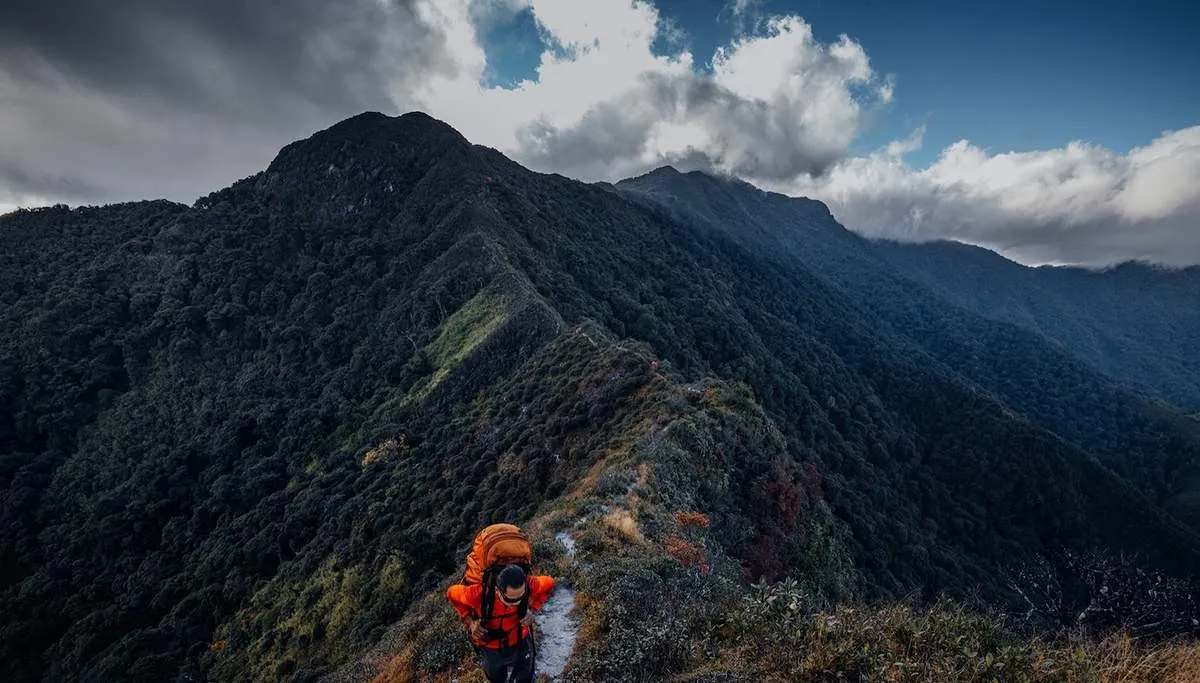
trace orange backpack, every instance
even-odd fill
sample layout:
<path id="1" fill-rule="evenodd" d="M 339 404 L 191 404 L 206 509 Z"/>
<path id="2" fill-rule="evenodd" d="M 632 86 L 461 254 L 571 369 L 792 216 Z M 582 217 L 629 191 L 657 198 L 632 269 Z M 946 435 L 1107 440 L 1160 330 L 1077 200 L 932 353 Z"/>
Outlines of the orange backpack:
<path id="1" fill-rule="evenodd" d="M 528 573 L 532 564 L 532 546 L 525 534 L 515 525 L 504 523 L 498 523 L 487 526 L 477 533 L 471 550 L 466 559 L 467 566 L 462 583 L 468 585 L 485 582 L 485 575 L 508 564 L 518 564 Z"/>
<path id="2" fill-rule="evenodd" d="M 498 523 L 487 526 L 477 533 L 471 550 L 467 556 L 467 567 L 462 581 L 464 585 L 482 584 L 481 621 L 486 628 L 493 616 L 493 602 L 490 597 L 496 585 L 497 576 L 502 568 L 509 564 L 519 565 L 529 576 L 532 565 L 532 546 L 528 539 L 517 526 L 505 523 Z M 524 618 L 528 609 L 529 593 L 527 589 L 518 606 L 518 617 Z M 497 639 L 503 637 L 503 631 L 488 628 L 490 636 Z M 519 635 L 518 646 L 524 648 L 524 637 Z M 518 635 L 523 633 L 522 627 L 517 625 Z"/>

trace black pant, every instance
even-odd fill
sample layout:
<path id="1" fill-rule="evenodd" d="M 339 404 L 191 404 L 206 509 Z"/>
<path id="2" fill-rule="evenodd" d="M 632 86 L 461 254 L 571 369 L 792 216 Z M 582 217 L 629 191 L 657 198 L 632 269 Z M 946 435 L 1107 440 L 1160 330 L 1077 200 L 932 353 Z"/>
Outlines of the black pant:
<path id="1" fill-rule="evenodd" d="M 480 664 L 484 671 L 489 683 L 533 683 L 534 672 L 535 650 L 532 638 L 527 638 L 517 646 L 494 649 L 477 647 L 476 651 L 480 658 Z M 510 665 L 513 669 L 511 678 L 507 678 Z"/>

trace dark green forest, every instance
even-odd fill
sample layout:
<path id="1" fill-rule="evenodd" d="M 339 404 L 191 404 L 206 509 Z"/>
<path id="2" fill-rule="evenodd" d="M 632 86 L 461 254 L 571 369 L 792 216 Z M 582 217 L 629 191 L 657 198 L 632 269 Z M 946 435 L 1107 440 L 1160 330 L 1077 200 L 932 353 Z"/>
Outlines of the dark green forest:
<path id="1" fill-rule="evenodd" d="M 649 201 L 690 223 L 727 236 L 788 268 L 816 273 L 858 306 L 880 335 L 895 347 L 928 354 L 1024 416 L 1092 454 L 1195 529 L 1200 528 L 1200 422 L 1186 415 L 1194 397 L 1171 387 L 1200 390 L 1200 377 L 1183 368 L 1195 363 L 1193 350 L 1200 341 L 1200 269 L 1170 271 L 1131 264 L 1102 273 L 1073 268 L 1026 269 L 989 252 L 960 245 L 961 259 L 948 259 L 946 244 L 906 245 L 866 240 L 844 229 L 819 202 L 764 192 L 742 182 L 665 169 L 618 184 L 635 201 Z M 958 304 L 969 299 L 1021 299 L 1059 324 L 1058 328 L 1021 324 L 1021 319 Z M 1031 272 L 1062 283 L 1032 294 L 1025 283 Z M 1083 348 L 1095 342 L 1109 350 L 1104 359 Z M 926 288 L 924 282 L 941 277 L 941 287 Z M 893 267 L 904 253 L 912 262 Z M 912 263 L 922 264 L 922 273 L 914 274 Z M 1073 309 L 1061 303 L 1072 299 L 1079 304 Z M 1165 401 L 1179 399 L 1178 408 Z"/>
<path id="2" fill-rule="evenodd" d="M 878 253 L 903 272 L 951 302 L 985 317 L 1011 323 L 1049 338 L 1077 357 L 1128 385 L 1194 411 L 1200 407 L 1200 362 L 1193 350 L 1200 346 L 1200 267 L 1168 268 L 1148 263 L 1129 262 L 1099 270 L 1074 267 L 1024 267 L 981 248 L 950 242 L 916 245 L 882 241 L 875 244 Z"/>
<path id="3" fill-rule="evenodd" d="M 876 269 L 883 257 L 834 222 L 820 203 L 777 197 L 712 177 L 664 172 L 615 186 L 534 173 L 427 116 L 367 113 L 286 146 L 267 169 L 186 206 L 165 201 L 17 211 L 0 219 L 0 560 L 0 659 L 4 680 L 317 680 L 345 666 L 426 607 L 429 596 L 453 576 L 476 529 L 495 520 L 523 523 L 579 509 L 573 496 L 643 495 L 646 508 L 620 557 L 631 572 L 587 578 L 632 606 L 655 581 L 683 592 L 714 589 L 670 554 L 645 549 L 669 535 L 673 512 L 704 514 L 714 573 L 740 583 L 800 581 L 813 605 L 912 597 L 1019 609 L 1016 582 L 1036 569 L 1087 574 L 1073 557 L 1121 557 L 1174 583 L 1163 633 L 1192 631 L 1200 555 L 1200 432 L 1194 419 L 1024 327 L 973 312 L 896 269 Z M 638 654 L 666 674 L 690 670 L 691 654 L 648 649 Z M 604 679 L 604 657 L 586 655 L 577 680 Z M 625 632 L 587 641 L 610 656 Z M 651 614 L 645 642 L 668 617 Z M 718 629 L 710 614 L 688 628 Z M 598 536 L 591 549 L 618 551 Z M 1101 629 L 1123 625 L 1115 611 Z"/>

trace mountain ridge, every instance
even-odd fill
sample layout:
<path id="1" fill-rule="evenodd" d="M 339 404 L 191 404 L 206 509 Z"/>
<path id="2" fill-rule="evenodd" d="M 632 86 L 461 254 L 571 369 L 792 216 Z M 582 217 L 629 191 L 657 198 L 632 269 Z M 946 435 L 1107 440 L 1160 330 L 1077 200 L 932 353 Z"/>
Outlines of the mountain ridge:
<path id="1" fill-rule="evenodd" d="M 1106 463 L 1128 478 L 1133 470 L 1147 468 L 1146 458 L 1164 458 L 1178 473 L 1162 472 L 1146 493 L 1194 523 L 1198 519 L 1192 506 L 1179 503 L 1192 497 L 1191 483 L 1200 462 L 1200 435 L 1182 421 L 1183 411 L 1138 396 L 1088 357 L 1026 326 L 995 316 L 975 317 L 974 311 L 939 290 L 923 286 L 924 281 L 908 270 L 893 265 L 893 258 L 876 243 L 843 229 L 829 214 L 814 215 L 811 202 L 765 193 L 708 176 L 667 175 L 627 182 L 633 197 L 665 208 L 711 230 L 733 236 L 761 255 L 790 269 L 811 271 L 851 298 L 891 342 L 922 350 L 1014 406 L 1026 403 L 1033 421 L 1104 457 Z M 1058 367 L 1059 384 L 1077 387 L 1056 396 L 1040 396 L 1042 367 Z M 1146 421 L 1146 428 L 1097 440 L 1095 423 L 1129 425 Z M 1159 445 L 1160 433 L 1179 433 L 1184 437 L 1165 450 Z M 992 261 L 1003 258 L 988 251 L 985 258 Z M 906 247 L 916 254 L 929 253 L 918 247 Z"/>
<path id="2" fill-rule="evenodd" d="M 882 599 L 912 592 L 1011 599 L 1010 573 L 1062 547 L 1141 552 L 1153 566 L 1194 578 L 1200 566 L 1200 540 L 1080 448 L 1020 415 L 930 354 L 892 346 L 868 314 L 825 276 L 762 257 L 730 237 L 603 187 L 529 171 L 491 150 L 463 144 L 426 118 L 370 114 L 292 145 L 268 169 L 209 195 L 193 207 L 125 207 L 105 213 L 107 242 L 42 241 L 12 252 L 8 281 L 28 283 L 0 312 L 19 332 L 1 345 L 0 404 L 16 408 L 0 429 L 0 478 L 16 503 L 4 509 L 3 648 L 11 681 L 78 676 L 80 671 L 150 680 L 180 675 L 244 680 L 323 676 L 354 660 L 396 624 L 414 617 L 461 560 L 455 553 L 483 523 L 497 519 L 529 520 L 554 509 L 593 512 L 590 545 L 620 568 L 580 583 L 582 609 L 595 626 L 579 671 L 602 677 L 619 658 L 682 672 L 697 663 L 669 640 L 671 619 L 716 633 L 714 621 L 644 600 L 656 584 L 682 597 L 711 589 L 736 602 L 746 578 L 809 580 L 812 600 L 835 600 L 844 591 Z M 7 215 L 0 222 L 3 234 L 71 234 L 61 213 Z M 465 653 L 431 644 L 424 665 L 443 671 Z M 647 645 L 623 638 L 621 609 L 649 608 L 633 630 Z M 398 149 L 389 136 L 396 126 L 435 133 Z M 676 512 L 707 515 L 708 535 L 679 527 Z M 697 546 L 710 550 L 713 579 L 695 562 Z M 656 430 L 663 415 L 678 416 L 667 440 Z M 21 277 L 43 263 L 57 266 L 41 279 Z"/>
<path id="3" fill-rule="evenodd" d="M 879 253 L 894 266 L 956 306 L 989 318 L 1018 325 L 1056 343 L 1090 365 L 1131 386 L 1190 409 L 1200 405 L 1200 369 L 1189 350 L 1200 342 L 1200 267 L 1172 268 L 1130 262 L 1102 269 L 1067 267 L 1029 268 L 968 248 L 934 244 L 915 249 L 907 245 L 879 242 Z"/>

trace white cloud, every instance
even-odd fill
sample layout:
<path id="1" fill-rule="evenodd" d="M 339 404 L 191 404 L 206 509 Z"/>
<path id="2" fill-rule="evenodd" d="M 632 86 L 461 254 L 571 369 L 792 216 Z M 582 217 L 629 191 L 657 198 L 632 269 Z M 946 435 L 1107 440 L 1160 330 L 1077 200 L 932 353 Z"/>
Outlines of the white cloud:
<path id="1" fill-rule="evenodd" d="M 722 8 L 722 15 L 727 11 L 732 18 L 736 33 L 742 34 L 761 26 L 766 17 L 761 11 L 762 0 L 731 0 Z"/>
<path id="2" fill-rule="evenodd" d="M 486 59 L 479 48 L 462 51 L 472 58 L 458 79 L 433 83 L 417 103 L 477 141 L 495 146 L 526 165 L 589 180 L 616 180 L 667 163 L 736 175 L 762 186 L 826 200 L 847 227 L 868 235 L 907 239 L 952 238 L 993 247 L 1023 261 L 1100 263 L 1134 257 L 1174 263 L 1199 261 L 1200 128 L 1177 131 L 1123 155 L 1079 141 L 1054 150 L 992 154 L 964 140 L 947 147 L 934 164 L 923 170 L 913 169 L 903 157 L 922 146 L 924 127 L 864 158 L 846 158 L 847 150 L 860 133 L 870 108 L 891 102 L 896 82 L 875 72 L 863 46 L 845 36 L 828 45 L 815 40 L 811 26 L 796 16 L 759 17 L 753 34 L 740 33 L 713 55 L 711 74 L 698 73 L 693 55 L 682 50 L 666 56 L 652 54 L 651 44 L 667 27 L 651 2 L 531 0 L 524 6 L 532 11 L 547 45 L 536 77 L 510 90 L 481 87 L 474 75 Z M 726 6 L 738 20 L 756 11 L 755 3 L 738 0 Z"/>
<path id="3" fill-rule="evenodd" d="M 1135 258 L 1170 264 L 1200 263 L 1200 126 L 1165 133 L 1145 146 L 1120 154 L 1099 146 L 1076 142 L 1051 150 L 991 154 L 964 140 L 948 146 L 928 169 L 916 170 L 905 162 L 902 155 L 915 149 L 921 130 L 906 142 L 896 142 L 868 157 L 842 160 L 826 176 L 774 184 L 771 189 L 812 196 L 826 201 L 844 224 L 865 235 L 906 240 L 955 239 L 994 248 L 1027 263 L 1070 263 L 1103 264 Z"/>
<path id="4" fill-rule="evenodd" d="M 816 40 L 808 23 L 794 16 L 772 18 L 755 35 L 741 35 L 713 55 L 711 75 L 698 73 L 692 53 L 682 49 L 663 56 L 651 51 L 657 37 L 677 31 L 650 2 L 611 0 L 531 0 L 528 4 L 546 44 L 535 78 L 509 89 L 479 85 L 484 61 L 482 50 L 464 37 L 462 49 L 449 52 L 465 55 L 455 77 L 431 78 L 410 101 L 461 130 L 471 140 L 494 146 L 531 167 L 590 180 L 614 180 L 667 163 L 687 163 L 709 170 L 778 180 L 821 170 L 843 156 L 862 125 L 864 108 L 874 105 L 851 90 L 866 92 L 868 101 L 890 98 L 891 82 L 877 78 L 861 45 L 845 37 L 829 45 Z M 441 27 L 469 26 L 470 4 L 436 2 Z"/>
<path id="5" fill-rule="evenodd" d="M 469 17 L 471 4 L 464 0 L 430 0 L 422 5 L 433 15 L 440 15 L 439 25 L 449 33 L 463 36 L 463 41 L 453 41 L 450 53 L 462 60 L 457 77 L 428 78 L 418 92 L 397 92 L 397 101 L 407 101 L 454 126 L 473 141 L 491 145 L 520 158 L 518 143 L 521 131 L 533 125 L 561 128 L 579 122 L 589 110 L 628 92 L 639 74 L 652 73 L 687 75 L 691 70 L 691 56 L 685 52 L 673 58 L 655 57 L 649 48 L 658 31 L 658 13 L 651 4 L 645 2 L 534 0 L 528 4 L 548 45 L 541 57 L 536 80 L 525 80 L 512 89 L 482 87 L 479 77 L 485 65 L 485 57 L 474 36 Z"/>
<path id="6" fill-rule="evenodd" d="M 890 157 L 901 157 L 906 154 L 921 149 L 926 128 L 922 126 L 917 129 L 907 138 L 890 142 L 884 149 L 885 154 Z"/>

